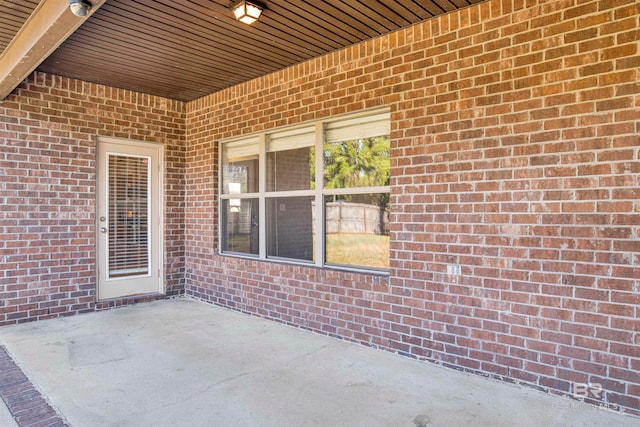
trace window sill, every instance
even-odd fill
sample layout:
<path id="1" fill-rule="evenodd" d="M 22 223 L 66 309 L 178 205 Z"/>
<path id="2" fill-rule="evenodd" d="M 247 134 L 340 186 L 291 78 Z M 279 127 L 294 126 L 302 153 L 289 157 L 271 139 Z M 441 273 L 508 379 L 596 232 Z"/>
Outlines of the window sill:
<path id="1" fill-rule="evenodd" d="M 349 272 L 350 273 L 364 274 L 386 278 L 390 277 L 390 270 L 380 269 L 373 269 L 361 268 L 354 266 L 349 266 L 326 264 L 323 266 L 319 266 L 312 262 L 307 262 L 299 261 L 283 258 L 258 258 L 260 257 L 245 254 L 229 252 L 218 252 L 218 256 L 225 257 L 271 263 L 274 264 L 289 265 L 299 267 L 306 267 L 320 270 Z"/>

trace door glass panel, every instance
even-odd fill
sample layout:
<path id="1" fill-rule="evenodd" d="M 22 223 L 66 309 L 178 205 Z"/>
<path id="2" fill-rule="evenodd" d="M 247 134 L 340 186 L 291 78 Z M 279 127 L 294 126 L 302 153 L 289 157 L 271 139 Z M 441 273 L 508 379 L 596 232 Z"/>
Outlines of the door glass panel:
<path id="1" fill-rule="evenodd" d="M 150 181 L 149 176 L 149 157 L 143 157 L 109 154 L 108 183 L 108 233 L 108 278 L 118 278 L 143 275 L 149 275 L 149 237 L 148 232 Z"/>

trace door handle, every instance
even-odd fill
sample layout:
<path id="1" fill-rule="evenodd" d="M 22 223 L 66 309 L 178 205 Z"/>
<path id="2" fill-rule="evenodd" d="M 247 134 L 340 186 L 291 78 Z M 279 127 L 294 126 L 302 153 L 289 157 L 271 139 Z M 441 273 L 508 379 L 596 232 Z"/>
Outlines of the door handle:
<path id="1" fill-rule="evenodd" d="M 105 227 L 100 227 L 100 232 L 103 233 L 107 233 L 108 231 L 109 230 Z"/>

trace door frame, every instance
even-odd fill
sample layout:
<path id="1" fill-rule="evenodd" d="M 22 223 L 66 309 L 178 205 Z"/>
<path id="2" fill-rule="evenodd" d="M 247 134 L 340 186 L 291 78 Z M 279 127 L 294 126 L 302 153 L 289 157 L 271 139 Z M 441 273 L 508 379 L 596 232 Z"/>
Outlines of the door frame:
<path id="1" fill-rule="evenodd" d="M 153 294 L 164 294 L 164 288 L 164 148 L 163 144 L 124 138 L 98 136 L 96 143 L 96 183 L 95 236 L 96 254 L 95 258 L 96 266 L 96 299 L 99 301 L 128 298 L 138 295 Z M 154 170 L 152 161 L 150 173 L 151 182 L 157 178 L 157 190 L 153 192 L 153 185 L 151 185 L 151 206 L 150 210 L 155 218 L 155 227 L 153 217 L 148 226 L 150 263 L 151 273 L 157 274 L 157 288 L 150 292 L 143 292 L 117 296 L 101 297 L 100 284 L 107 280 L 106 271 L 102 271 L 100 257 L 108 256 L 108 250 L 106 255 L 101 251 L 101 235 L 100 228 L 105 225 L 100 222 L 101 214 L 99 210 L 102 206 L 100 201 L 107 189 L 108 183 L 101 182 L 100 168 L 109 165 L 102 165 L 105 160 L 101 154 L 101 145 L 105 143 L 131 149 L 130 147 L 155 150 L 157 158 L 157 170 Z M 158 198 L 154 203 L 153 197 Z M 129 154 L 125 151 L 121 154 Z"/>

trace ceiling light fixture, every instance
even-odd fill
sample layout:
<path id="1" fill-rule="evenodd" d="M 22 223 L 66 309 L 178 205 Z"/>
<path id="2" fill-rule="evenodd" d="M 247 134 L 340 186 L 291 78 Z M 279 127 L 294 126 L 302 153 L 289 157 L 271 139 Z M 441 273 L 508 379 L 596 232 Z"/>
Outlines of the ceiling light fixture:
<path id="1" fill-rule="evenodd" d="M 69 0 L 69 8 L 73 14 L 79 17 L 83 17 L 87 15 L 92 5 L 88 1 L 82 0 Z"/>
<path id="2" fill-rule="evenodd" d="M 234 4 L 231 8 L 237 20 L 243 23 L 248 24 L 252 24 L 257 21 L 260 17 L 265 6 L 255 1 L 249 1 L 243 0 Z"/>

